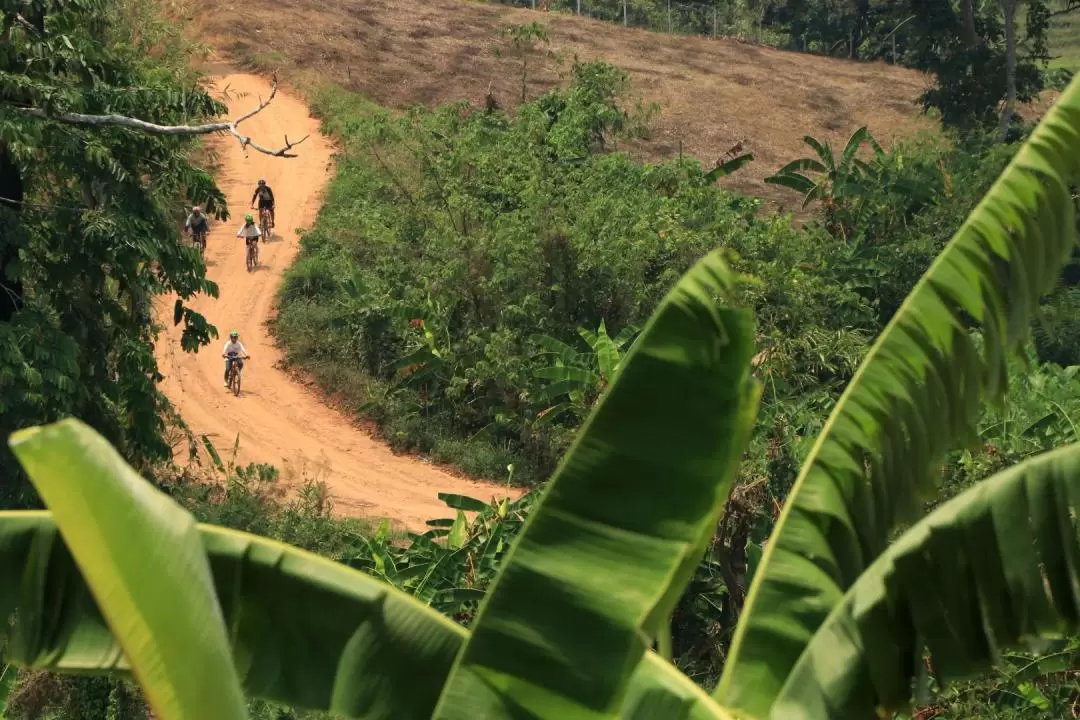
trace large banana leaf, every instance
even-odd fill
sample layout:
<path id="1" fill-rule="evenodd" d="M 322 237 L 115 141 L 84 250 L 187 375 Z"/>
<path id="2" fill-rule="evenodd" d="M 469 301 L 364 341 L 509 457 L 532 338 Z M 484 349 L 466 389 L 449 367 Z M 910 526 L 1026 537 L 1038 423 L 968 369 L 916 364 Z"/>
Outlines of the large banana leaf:
<path id="1" fill-rule="evenodd" d="M 211 586 L 209 569 L 193 518 L 134 472 L 102 437 L 74 419 L 46 427 L 20 431 L 12 436 L 11 447 L 46 504 L 51 508 L 64 543 L 72 552 L 92 594 L 129 662 L 157 716 L 166 720 L 212 717 L 224 720 L 246 717 L 246 706 L 230 653 L 223 620 Z M 38 563 L 45 561 L 58 544 L 54 536 L 31 557 Z M 23 619 L 19 623 L 48 627 L 53 616 L 38 615 Z M 96 660 L 116 663 L 118 652 Z M 80 648 L 85 637 L 76 636 Z M 75 599 L 85 603 L 85 593 Z M 12 597 L 9 588 L 2 599 Z"/>
<path id="2" fill-rule="evenodd" d="M 466 637 L 466 630 L 401 592 L 358 571 L 275 541 L 208 525 L 198 525 L 245 690 L 250 694 L 297 707 L 334 712 L 336 716 L 369 720 L 427 720 L 432 715 L 440 690 Z M 5 659 L 16 664 L 65 672 L 104 673 L 125 671 L 128 667 L 48 511 L 0 513 L 0 612 L 4 618 L 13 617 Z M 646 712 L 653 707 L 678 708 L 683 717 L 695 720 L 727 720 L 712 700 L 667 662 L 650 652 L 633 677 L 624 717 L 657 717 Z"/>
<path id="3" fill-rule="evenodd" d="M 722 704 L 757 718 L 766 716 L 785 678 L 820 625 L 856 579 L 883 551 L 891 531 L 902 521 L 918 517 L 921 501 L 933 495 L 944 453 L 959 440 L 971 438 L 983 398 L 999 398 L 1005 390 L 1005 356 L 1023 341 L 1040 295 L 1050 289 L 1074 245 L 1075 229 L 1069 183 L 1077 177 L 1080 161 L 1080 81 L 1071 84 L 903 304 L 870 351 L 838 403 L 798 477 L 755 575 L 716 695 Z M 972 317 L 982 329 L 985 350 L 978 352 L 964 320 Z"/>
<path id="4" fill-rule="evenodd" d="M 750 314 L 723 304 L 733 277 L 717 252 L 700 261 L 666 297 L 623 362 L 617 378 L 581 431 L 527 522 L 488 595 L 435 713 L 438 718 L 556 717 L 561 719 L 613 717 L 620 711 L 631 674 L 670 613 L 699 559 L 727 496 L 756 411 L 758 389 L 748 373 L 754 335 Z"/>
<path id="5" fill-rule="evenodd" d="M 960 678 L 995 661 L 997 651 L 1029 637 L 1052 635 L 1078 626 L 1080 611 L 1080 443 L 1020 463 L 948 501 L 902 535 L 863 574 L 838 603 L 797 661 L 772 709 L 772 718 L 816 720 L 874 717 L 878 707 L 899 710 L 908 703 L 925 642 L 939 680 Z"/>

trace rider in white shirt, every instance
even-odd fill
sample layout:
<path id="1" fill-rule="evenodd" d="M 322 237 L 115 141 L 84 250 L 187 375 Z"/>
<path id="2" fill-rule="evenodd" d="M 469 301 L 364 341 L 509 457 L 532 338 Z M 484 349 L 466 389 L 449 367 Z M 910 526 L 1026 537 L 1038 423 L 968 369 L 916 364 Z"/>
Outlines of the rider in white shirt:
<path id="1" fill-rule="evenodd" d="M 250 357 L 242 343 L 239 340 L 239 335 L 238 331 L 234 330 L 230 332 L 229 339 L 225 344 L 222 353 L 222 357 L 226 359 L 224 379 L 224 387 L 229 388 L 229 380 L 230 364 L 233 360 L 228 357 L 230 353 L 236 354 L 235 362 L 239 363 L 239 370 L 243 370 L 243 359 Z"/>

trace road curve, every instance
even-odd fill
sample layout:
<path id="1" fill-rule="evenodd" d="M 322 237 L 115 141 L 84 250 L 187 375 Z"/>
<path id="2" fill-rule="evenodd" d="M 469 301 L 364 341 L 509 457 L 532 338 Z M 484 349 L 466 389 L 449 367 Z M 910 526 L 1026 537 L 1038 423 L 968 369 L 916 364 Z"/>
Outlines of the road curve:
<path id="1" fill-rule="evenodd" d="M 222 337 L 196 354 L 184 353 L 179 346 L 179 329 L 171 324 L 173 297 L 162 298 L 158 309 L 167 326 L 157 345 L 158 363 L 165 378 L 161 387 L 196 435 L 207 435 L 223 454 L 230 452 L 238 432 L 240 440 L 239 462 L 267 462 L 279 467 L 287 483 L 310 477 L 327 482 L 338 515 L 388 517 L 414 530 L 422 529 L 426 519 L 448 516 L 450 511 L 436 498 L 439 492 L 466 494 L 486 500 L 506 494 L 506 487 L 458 477 L 416 457 L 396 454 L 341 413 L 323 404 L 317 395 L 282 370 L 283 355 L 276 347 L 266 328 L 280 280 L 299 250 L 296 228 L 310 227 L 315 221 L 323 191 L 332 174 L 332 146 L 303 102 L 280 89 L 272 104 L 240 126 L 244 133 L 268 148 L 282 145 L 286 133 L 292 140 L 310 134 L 309 139 L 295 149 L 300 157 L 284 160 L 253 151 L 245 153 L 234 137 L 220 137 L 213 141 L 221 162 L 217 179 L 228 200 L 233 217 L 225 223 L 212 222 L 206 257 L 209 277 L 221 288 L 218 299 L 200 297 L 191 305 L 217 327 Z M 274 190 L 278 201 L 275 238 L 260 247 L 260 265 L 254 273 L 246 272 L 242 241 L 234 236 L 248 208 L 255 183 L 262 176 Z M 252 108 L 272 90 L 266 80 L 245 73 L 214 77 L 218 91 L 227 86 L 232 118 Z M 235 328 L 252 357 L 245 369 L 242 393 L 237 399 L 224 388 L 220 348 L 228 331 Z"/>

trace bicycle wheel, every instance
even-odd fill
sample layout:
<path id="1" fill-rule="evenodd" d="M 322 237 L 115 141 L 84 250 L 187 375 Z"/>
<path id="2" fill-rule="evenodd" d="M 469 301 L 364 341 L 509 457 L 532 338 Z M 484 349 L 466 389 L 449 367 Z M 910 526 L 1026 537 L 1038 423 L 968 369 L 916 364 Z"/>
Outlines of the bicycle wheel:
<path id="1" fill-rule="evenodd" d="M 235 396 L 238 396 L 240 391 L 241 373 L 236 364 L 233 364 L 230 379 L 230 386 Z"/>
<path id="2" fill-rule="evenodd" d="M 246 268 L 249 273 L 254 269 L 253 246 L 250 244 L 248 244 L 246 254 Z"/>
<path id="3" fill-rule="evenodd" d="M 264 210 L 260 212 L 260 222 L 263 241 L 268 241 L 271 236 L 271 230 L 269 220 L 269 210 Z"/>

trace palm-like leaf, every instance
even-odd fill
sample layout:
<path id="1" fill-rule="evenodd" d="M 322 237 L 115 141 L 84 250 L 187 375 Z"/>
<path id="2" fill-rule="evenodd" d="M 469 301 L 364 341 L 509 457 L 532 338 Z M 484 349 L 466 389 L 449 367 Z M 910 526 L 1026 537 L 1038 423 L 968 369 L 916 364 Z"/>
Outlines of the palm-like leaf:
<path id="1" fill-rule="evenodd" d="M 826 172 L 833 173 L 838 169 L 830 146 L 827 142 L 823 142 L 811 136 L 807 135 L 803 139 L 805 143 L 811 147 L 818 155 L 824 168 L 818 172 Z"/>
<path id="2" fill-rule="evenodd" d="M 908 703 L 925 642 L 939 680 L 960 678 L 991 663 L 1000 649 L 1018 644 L 1022 639 L 1076 628 L 1080 617 L 1080 531 L 1076 519 L 1080 509 L 1080 443 L 1023 462 L 975 486 L 946 503 L 908 530 L 868 568 L 838 603 L 799 658 L 773 708 L 772 718 L 811 720 L 874 717 L 876 708 L 901 709 Z"/>
<path id="3" fill-rule="evenodd" d="M 580 353 L 570 346 L 563 342 L 555 338 L 545 335 L 537 334 L 529 338 L 546 353 L 553 354 L 561 360 L 564 365 L 576 365 L 579 361 Z"/>
<path id="4" fill-rule="evenodd" d="M 1076 178 L 1080 159 L 1080 80 L 1076 80 L 1058 101 L 903 304 L 870 351 L 835 408 L 793 487 L 749 592 L 717 695 L 723 704 L 758 718 L 766 716 L 783 682 L 820 625 L 863 571 L 882 553 L 890 533 L 900 521 L 919 516 L 919 500 L 933 496 L 939 464 L 955 441 L 970 437 L 984 397 L 999 398 L 1005 388 L 1005 357 L 1022 342 L 1040 295 L 1052 286 L 1074 243 L 1075 230 L 1069 184 Z M 985 350 L 978 353 L 963 318 L 972 317 L 982 329 Z"/>
<path id="5" fill-rule="evenodd" d="M 609 383 L 613 381 L 619 365 L 620 355 L 617 347 L 608 334 L 605 323 L 602 319 L 592 347 L 596 355 L 598 367 L 603 378 Z"/>
<path id="6" fill-rule="evenodd" d="M 426 720 L 431 717 L 439 693 L 467 631 L 409 596 L 358 571 L 281 543 L 216 526 L 198 525 L 199 532 L 245 690 L 252 695 L 303 708 L 329 711 L 340 717 L 370 720 Z M 25 666 L 91 674 L 125 673 L 129 667 L 48 511 L 0 513 L 0 570 L 7 581 L 0 585 L 0 613 L 12 618 L 4 659 Z M 690 681 L 653 653 L 649 653 L 634 675 L 626 707 L 627 717 L 644 717 L 637 708 L 657 704 L 692 708 L 691 718 L 725 720 L 726 716 Z M 189 589 L 176 596 L 177 604 L 187 600 Z M 216 700 L 207 686 L 206 702 Z"/>
<path id="7" fill-rule="evenodd" d="M 765 178 L 764 181 L 768 184 L 773 184 L 806 194 L 814 190 L 818 186 L 815 182 L 805 175 L 795 172 L 784 173 L 780 172 L 776 174 Z"/>
<path id="8" fill-rule="evenodd" d="M 116 637 L 157 716 L 167 720 L 198 717 L 245 718 L 245 704 L 230 653 L 223 620 L 210 583 L 210 574 L 193 518 L 137 475 L 105 440 L 77 420 L 69 420 L 47 427 L 21 431 L 12 436 L 11 447 L 40 494 L 55 514 L 64 542 L 71 549 L 91 592 Z M 32 558 L 42 563 L 57 544 L 55 537 Z M 38 616 L 26 620 L 39 631 L 53 618 Z M 120 654 L 113 652 L 91 661 L 117 664 Z"/>
<path id="9" fill-rule="evenodd" d="M 533 716 L 568 718 L 612 717 L 621 708 L 628 681 L 693 571 L 728 493 L 755 412 L 758 392 L 748 373 L 754 335 L 749 314 L 721 305 L 733 280 L 717 252 L 704 258 L 666 297 L 625 359 L 617 379 L 584 426 L 511 551 L 480 612 L 437 709 L 437 718 Z"/>
<path id="10" fill-rule="evenodd" d="M 706 183 L 712 183 L 735 172 L 753 161 L 754 157 L 753 153 L 746 153 L 729 158 L 724 161 L 720 162 L 711 170 L 704 175 L 704 179 Z"/>
<path id="11" fill-rule="evenodd" d="M 842 173 L 848 172 L 852 163 L 856 159 L 856 155 L 864 142 L 871 138 L 867 126 L 862 126 L 853 133 L 848 140 L 842 153 L 840 165 L 837 169 Z"/>

